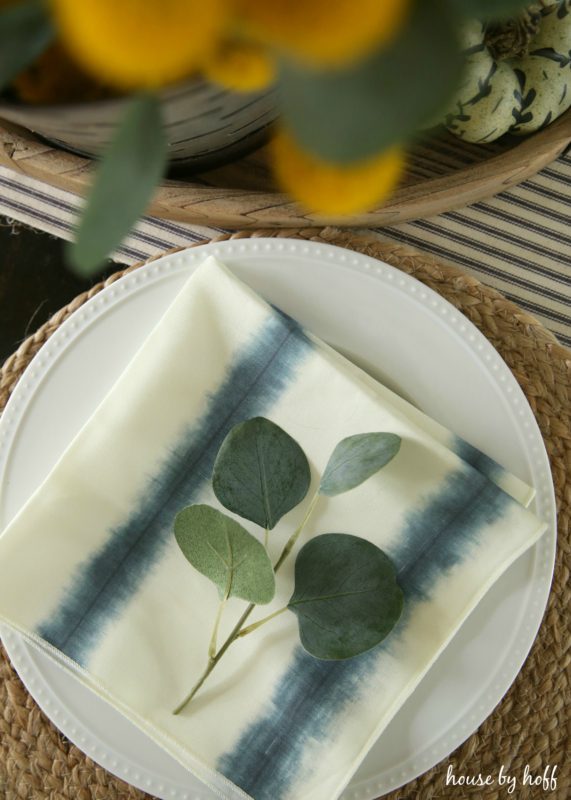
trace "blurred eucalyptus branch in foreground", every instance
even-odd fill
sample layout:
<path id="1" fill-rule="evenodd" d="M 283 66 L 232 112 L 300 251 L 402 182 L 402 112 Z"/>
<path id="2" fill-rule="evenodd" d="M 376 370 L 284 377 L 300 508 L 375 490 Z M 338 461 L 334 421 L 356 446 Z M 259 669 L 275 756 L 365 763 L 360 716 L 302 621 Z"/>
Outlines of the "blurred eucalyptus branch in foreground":
<path id="1" fill-rule="evenodd" d="M 422 129 L 441 118 L 460 81 L 463 60 L 459 31 L 466 20 L 508 17 L 528 4 L 519 0 L 279 0 L 148 0 L 143 4 L 134 0 L 0 0 L 0 86 L 6 90 L 48 49 L 57 44 L 80 69 L 120 93 L 131 97 L 112 141 L 102 158 L 69 256 L 76 271 L 91 274 L 127 234 L 149 204 L 154 188 L 167 171 L 168 155 L 158 91 L 163 87 L 199 75 L 236 91 L 253 92 L 274 84 L 278 89 L 279 119 L 270 149 L 275 174 L 280 186 L 310 211 L 333 215 L 358 213 L 382 202 L 398 183 L 404 169 L 406 148 Z"/>

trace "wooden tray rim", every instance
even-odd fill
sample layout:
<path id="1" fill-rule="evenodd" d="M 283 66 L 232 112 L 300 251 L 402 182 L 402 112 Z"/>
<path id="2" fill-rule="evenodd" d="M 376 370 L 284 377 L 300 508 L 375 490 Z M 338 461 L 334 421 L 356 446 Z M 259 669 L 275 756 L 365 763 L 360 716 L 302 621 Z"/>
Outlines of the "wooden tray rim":
<path id="1" fill-rule="evenodd" d="M 383 227 L 447 212 L 488 198 L 517 184 L 536 173 L 559 156 L 571 142 L 571 109 L 546 128 L 524 139 L 520 143 L 506 151 L 448 174 L 398 188 L 386 204 L 369 212 L 349 217 L 322 216 L 305 212 L 286 195 L 275 192 L 214 186 L 192 181 L 166 180 L 159 186 L 146 213 L 175 221 L 232 228 L 277 227 L 321 227 L 328 224 L 343 227 Z M 1 120 L 0 125 L 0 164 L 59 188 L 81 195 L 86 193 L 92 180 L 93 160 L 59 148 L 17 125 Z"/>

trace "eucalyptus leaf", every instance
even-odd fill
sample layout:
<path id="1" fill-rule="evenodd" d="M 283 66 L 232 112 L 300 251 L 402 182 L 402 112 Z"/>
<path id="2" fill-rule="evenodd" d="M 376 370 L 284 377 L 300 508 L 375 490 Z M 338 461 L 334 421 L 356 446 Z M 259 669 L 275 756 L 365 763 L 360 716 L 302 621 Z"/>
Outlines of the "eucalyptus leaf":
<path id="1" fill-rule="evenodd" d="M 350 658 L 373 648 L 389 634 L 402 614 L 403 594 L 396 581 L 396 572 L 390 559 L 382 550 L 367 540 L 347 534 L 332 533 L 318 536 L 310 540 L 299 552 L 295 566 L 295 589 L 287 607 L 297 615 L 301 642 L 306 651 L 320 659 L 336 660 Z"/>
<path id="2" fill-rule="evenodd" d="M 108 148 L 102 157 L 70 254 L 71 264 L 79 274 L 89 275 L 94 272 L 102 262 L 121 242 L 148 206 L 154 190 L 165 170 L 167 158 L 167 145 L 162 126 L 160 103 L 156 97 L 145 93 L 132 98 Z"/>
<path id="3" fill-rule="evenodd" d="M 177 514 L 174 527 L 176 541 L 187 559 L 196 569 L 216 584 L 221 597 L 238 597 L 255 604 L 267 604 L 273 599 L 275 592 L 275 577 L 271 562 L 263 545 L 237 522 L 227 515 L 207 505 L 198 504 L 187 507 Z"/>
<path id="4" fill-rule="evenodd" d="M 530 0 L 451 0 L 451 4 L 461 13 L 466 17 L 484 20 L 497 19 L 504 19 L 517 14 L 531 5 Z"/>
<path id="5" fill-rule="evenodd" d="M 35 0 L 12 5 L 0 13 L 0 89 L 2 89 L 45 50 L 54 37 L 54 28 L 47 12 L 47 4 Z"/>
<path id="6" fill-rule="evenodd" d="M 410 16 L 396 39 L 365 59 L 342 70 L 315 71 L 305 65 L 284 58 L 281 62 L 279 74 L 282 113 L 285 124 L 303 148 L 318 157 L 336 163 L 348 163 L 374 156 L 385 149 L 409 139 L 430 119 L 444 109 L 460 78 L 462 59 L 458 37 L 456 14 L 449 4 L 439 0 L 414 0 Z"/>
<path id="7" fill-rule="evenodd" d="M 391 461 L 399 451 L 401 443 L 401 439 L 397 434 L 378 432 L 353 435 L 343 439 L 335 448 L 329 460 L 322 477 L 319 492 L 324 495 L 331 496 L 340 494 L 356 487 L 366 480 Z"/>
<path id="8" fill-rule="evenodd" d="M 213 489 L 220 503 L 231 511 L 267 529 L 273 529 L 282 516 L 299 504 L 307 494 L 310 482 L 310 468 L 304 452 L 294 439 L 281 428 L 266 418 L 256 417 L 233 427 L 223 442 L 216 459 L 213 472 Z"/>

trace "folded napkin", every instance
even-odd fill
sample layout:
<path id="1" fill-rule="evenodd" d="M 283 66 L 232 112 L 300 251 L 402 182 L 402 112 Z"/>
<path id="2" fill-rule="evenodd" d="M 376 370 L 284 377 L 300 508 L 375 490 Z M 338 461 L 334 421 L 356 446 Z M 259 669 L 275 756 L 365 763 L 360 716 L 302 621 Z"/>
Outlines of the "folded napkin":
<path id="1" fill-rule="evenodd" d="M 544 532 L 544 525 L 524 507 L 533 497 L 529 487 L 378 383 L 255 294 L 210 257 L 194 273 L 117 382 L 34 495 L 0 537 L 0 618 L 57 660 L 117 708 L 223 798 L 266 800 L 331 800 L 339 795 L 375 740 L 480 599 L 501 573 Z M 268 416 L 302 445 L 312 466 L 313 490 L 335 445 L 346 436 L 369 431 L 390 431 L 403 437 L 400 452 L 380 473 L 341 497 L 321 497 L 299 547 L 316 533 L 346 532 L 372 540 L 392 557 L 405 598 L 404 614 L 391 634 L 372 651 L 341 663 L 314 659 L 300 647 L 295 614 L 288 613 L 231 646 L 192 703 L 177 717 L 172 712 L 204 669 L 218 597 L 215 587 L 187 563 L 172 534 L 174 516 L 193 501 L 219 506 L 211 490 L 211 472 L 217 450 L 232 425 L 255 416 Z M 305 513 L 304 503 L 289 514 L 271 534 L 270 550 L 274 558 Z M 283 606 L 290 597 L 294 558 L 279 572 L 276 598 L 259 617 Z M 232 599 L 227 604 L 219 641 L 229 633 L 244 609 L 243 601 Z M 257 526 L 242 523 L 258 536 Z"/>

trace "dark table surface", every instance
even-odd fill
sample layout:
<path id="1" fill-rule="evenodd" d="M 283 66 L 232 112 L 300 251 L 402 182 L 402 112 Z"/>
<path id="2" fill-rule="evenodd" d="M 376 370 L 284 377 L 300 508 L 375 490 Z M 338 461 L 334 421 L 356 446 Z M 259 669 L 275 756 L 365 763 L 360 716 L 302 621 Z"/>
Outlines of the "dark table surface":
<path id="1" fill-rule="evenodd" d="M 121 267 L 117 264 L 111 264 L 102 272 L 90 279 L 79 278 L 65 264 L 65 242 L 48 234 L 31 229 L 18 223 L 13 223 L 0 216 L 0 366 L 27 336 L 49 319 L 52 314 L 72 300 L 76 296 Z"/>

